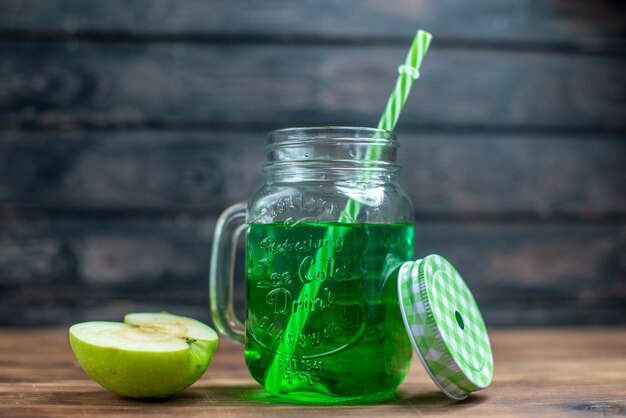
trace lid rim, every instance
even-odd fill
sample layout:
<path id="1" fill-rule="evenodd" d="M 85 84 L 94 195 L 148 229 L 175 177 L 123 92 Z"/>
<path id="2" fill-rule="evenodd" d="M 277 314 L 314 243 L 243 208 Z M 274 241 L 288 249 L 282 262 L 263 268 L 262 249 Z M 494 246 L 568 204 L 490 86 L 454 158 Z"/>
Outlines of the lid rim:
<path id="1" fill-rule="evenodd" d="M 461 395 L 456 395 L 446 389 L 443 386 L 433 374 L 425 358 L 425 357 L 417 343 L 416 339 L 412 337 L 411 327 L 408 321 L 403 298 L 401 297 L 402 289 L 402 270 L 405 266 L 413 268 L 423 260 L 418 260 L 414 262 L 405 262 L 401 268 L 398 275 L 398 293 L 399 297 L 401 314 L 406 330 L 410 337 L 409 339 L 423 367 L 433 382 L 445 395 L 454 400 L 459 401 L 465 400 L 471 392 L 465 390 L 465 394 Z"/>

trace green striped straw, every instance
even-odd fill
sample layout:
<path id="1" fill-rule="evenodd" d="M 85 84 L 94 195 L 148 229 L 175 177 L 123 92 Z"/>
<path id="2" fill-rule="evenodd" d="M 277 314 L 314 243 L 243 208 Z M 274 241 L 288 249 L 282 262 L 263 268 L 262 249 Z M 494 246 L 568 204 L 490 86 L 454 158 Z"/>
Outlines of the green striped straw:
<path id="1" fill-rule="evenodd" d="M 419 78 L 419 70 L 421 66 L 432 39 L 432 35 L 426 31 L 419 30 L 414 38 L 411 46 L 405 60 L 404 64 L 399 66 L 398 70 L 399 74 L 393 91 L 388 100 L 384 111 L 379 121 L 377 128 L 382 130 L 393 131 L 405 103 L 415 80 Z M 355 221 L 360 211 L 361 207 L 361 203 L 351 199 L 341 213 L 340 221 Z M 378 152 L 381 147 L 370 147 L 366 155 L 366 160 L 375 160 L 379 158 Z"/>
<path id="2" fill-rule="evenodd" d="M 393 91 L 378 124 L 378 129 L 393 131 L 414 82 L 419 76 L 419 70 L 432 39 L 432 34 L 419 29 L 414 38 L 404 64 L 399 66 L 398 70 L 399 74 Z M 265 387 L 270 393 L 279 394 L 283 381 L 283 373 L 279 368 L 280 355 L 293 355 L 295 348 L 283 343 L 279 347 L 266 377 Z M 303 331 L 309 313 L 299 310 L 292 314 L 285 330 L 285 335 L 292 333 L 299 335 Z M 355 222 L 363 204 L 350 199 L 340 215 L 339 222 L 349 223 Z M 323 246 L 316 253 L 315 260 L 308 275 L 314 275 L 319 268 L 323 268 L 324 263 L 332 254 L 332 249 Z M 350 227 L 332 226 L 327 229 L 324 239 L 331 243 L 336 239 L 343 236 L 349 231 Z M 322 284 L 314 280 L 310 283 L 303 285 L 299 298 L 300 300 L 306 295 L 315 298 Z M 379 158 L 379 147 L 372 146 L 366 151 L 366 160 L 375 160 Z"/>
<path id="3" fill-rule="evenodd" d="M 426 53 L 432 39 L 432 35 L 426 31 L 419 30 L 414 39 L 406 58 L 405 63 L 398 68 L 400 74 L 397 79 L 395 87 L 389 98 L 385 109 L 378 123 L 378 128 L 381 129 L 392 131 L 395 126 L 415 80 L 419 77 L 419 70 L 423 62 Z"/>

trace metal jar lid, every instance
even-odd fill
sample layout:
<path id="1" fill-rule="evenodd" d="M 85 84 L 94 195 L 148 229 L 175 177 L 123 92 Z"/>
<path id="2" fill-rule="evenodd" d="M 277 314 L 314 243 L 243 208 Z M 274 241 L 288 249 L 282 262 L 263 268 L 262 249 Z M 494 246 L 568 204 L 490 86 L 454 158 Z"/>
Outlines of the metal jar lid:
<path id="1" fill-rule="evenodd" d="M 459 273 L 447 260 L 438 255 L 430 255 L 414 262 L 405 262 L 401 267 L 398 274 L 398 293 L 403 321 L 412 344 L 423 365 L 436 385 L 449 397 L 456 400 L 463 400 L 472 392 L 486 388 L 491 382 L 493 375 L 493 358 L 490 342 L 484 321 L 472 293 Z"/>

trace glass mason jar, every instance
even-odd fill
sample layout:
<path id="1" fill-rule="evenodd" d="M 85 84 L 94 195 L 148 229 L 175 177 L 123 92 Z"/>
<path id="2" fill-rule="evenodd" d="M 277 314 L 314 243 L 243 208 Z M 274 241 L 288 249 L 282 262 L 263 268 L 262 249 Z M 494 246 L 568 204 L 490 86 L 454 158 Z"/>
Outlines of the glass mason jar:
<path id="1" fill-rule="evenodd" d="M 245 345 L 245 359 L 251 375 L 272 394 L 296 401 L 315 402 L 369 401 L 390 398 L 406 375 L 412 358 L 412 349 L 401 318 L 394 272 L 404 260 L 413 260 L 412 203 L 396 181 L 400 166 L 396 163 L 397 141 L 392 132 L 368 128 L 323 127 L 283 129 L 270 133 L 265 166 L 266 184 L 246 202 L 230 207 L 218 220 L 212 256 L 210 285 L 213 320 L 220 331 L 232 339 Z M 246 309 L 245 326 L 236 317 L 232 302 L 234 254 L 238 234 L 246 230 Z"/>

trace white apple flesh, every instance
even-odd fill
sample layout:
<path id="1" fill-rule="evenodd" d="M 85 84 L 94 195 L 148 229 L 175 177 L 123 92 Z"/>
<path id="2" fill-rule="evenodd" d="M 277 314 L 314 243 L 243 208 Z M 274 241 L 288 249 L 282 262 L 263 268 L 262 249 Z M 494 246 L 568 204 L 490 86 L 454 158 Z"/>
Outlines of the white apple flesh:
<path id="1" fill-rule="evenodd" d="M 125 316 L 124 323 L 99 321 L 80 323 L 71 327 L 69 332 L 71 347 L 81 366 L 90 377 L 107 389 L 122 396 L 133 398 L 164 398 L 184 390 L 198 379 L 206 370 L 217 346 L 218 336 L 210 327 L 193 319 L 166 313 L 133 313 Z"/>

